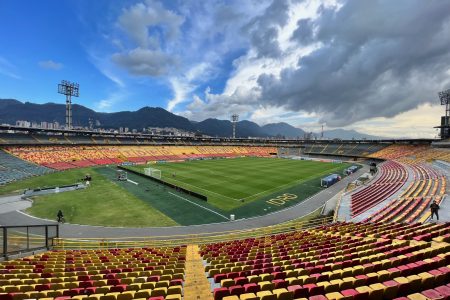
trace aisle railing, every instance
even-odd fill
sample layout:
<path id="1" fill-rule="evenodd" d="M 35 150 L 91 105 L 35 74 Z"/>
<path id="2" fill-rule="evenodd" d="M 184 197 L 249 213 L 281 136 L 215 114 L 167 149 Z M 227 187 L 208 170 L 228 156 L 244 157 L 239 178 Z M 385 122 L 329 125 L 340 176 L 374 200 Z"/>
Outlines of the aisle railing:
<path id="1" fill-rule="evenodd" d="M 0 251 L 0 257 L 7 258 L 12 255 L 43 249 L 49 249 L 55 246 L 55 241 L 59 235 L 59 228 L 57 224 L 52 224 L 50 225 L 39 225 L 17 226 L 0 226 L 0 240 L 1 244 Z"/>
<path id="2" fill-rule="evenodd" d="M 228 231 L 196 234 L 166 236 L 138 237 L 108 238 L 61 238 L 55 239 L 54 249 L 96 249 L 119 248 L 147 247 L 152 246 L 156 247 L 185 245 L 192 244 L 203 244 L 258 237 L 284 233 L 321 226 L 333 222 L 333 216 L 306 221 L 291 221 L 276 225 L 266 227 L 250 229 Z"/>

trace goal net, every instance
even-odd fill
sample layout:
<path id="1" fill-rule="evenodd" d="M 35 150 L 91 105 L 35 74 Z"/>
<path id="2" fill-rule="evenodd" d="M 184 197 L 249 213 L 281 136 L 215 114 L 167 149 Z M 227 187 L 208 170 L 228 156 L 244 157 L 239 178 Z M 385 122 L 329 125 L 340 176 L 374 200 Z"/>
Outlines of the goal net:
<path id="1" fill-rule="evenodd" d="M 161 170 L 153 168 L 145 168 L 144 171 L 145 171 L 145 175 L 146 175 L 159 179 L 161 179 Z"/>

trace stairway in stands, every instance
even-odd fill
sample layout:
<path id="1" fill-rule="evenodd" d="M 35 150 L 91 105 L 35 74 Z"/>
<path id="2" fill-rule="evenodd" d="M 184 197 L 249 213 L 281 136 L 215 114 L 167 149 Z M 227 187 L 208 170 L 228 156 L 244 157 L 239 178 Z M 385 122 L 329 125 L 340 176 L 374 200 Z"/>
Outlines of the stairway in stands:
<path id="1" fill-rule="evenodd" d="M 200 255 L 198 245 L 188 245 L 187 249 L 186 262 L 186 280 L 184 284 L 184 300 L 212 300 L 212 295 L 210 289 L 210 284 L 205 275 L 205 273 L 202 259 Z"/>

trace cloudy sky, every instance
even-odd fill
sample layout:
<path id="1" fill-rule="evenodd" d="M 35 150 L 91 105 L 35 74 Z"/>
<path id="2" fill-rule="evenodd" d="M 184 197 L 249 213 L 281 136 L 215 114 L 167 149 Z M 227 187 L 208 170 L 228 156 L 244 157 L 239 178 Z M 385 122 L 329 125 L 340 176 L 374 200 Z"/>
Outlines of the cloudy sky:
<path id="1" fill-rule="evenodd" d="M 80 97 L 74 101 L 99 111 L 135 110 L 145 106 L 159 106 L 194 120 L 202 120 L 210 117 L 227 119 L 232 113 L 261 124 L 283 121 L 304 129 L 318 131 L 322 123 L 327 128 L 347 128 L 385 137 L 436 137 L 435 128 L 444 109 L 438 105 L 437 91 L 450 89 L 450 1 L 436 0 L 243 0 L 151 0 L 129 1 L 88 0 L 58 1 L 2 0 L 0 4 L 0 38 L 0 98 L 12 98 L 35 102 L 64 102 L 64 97 L 56 93 L 57 83 L 62 79 L 80 82 Z"/>

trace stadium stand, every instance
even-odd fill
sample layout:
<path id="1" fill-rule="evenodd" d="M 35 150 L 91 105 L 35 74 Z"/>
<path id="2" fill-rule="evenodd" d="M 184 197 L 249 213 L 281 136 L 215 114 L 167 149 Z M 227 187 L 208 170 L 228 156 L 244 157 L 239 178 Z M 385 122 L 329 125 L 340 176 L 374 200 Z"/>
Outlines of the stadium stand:
<path id="1" fill-rule="evenodd" d="M 414 179 L 398 198 L 389 203 L 386 208 L 375 213 L 364 221 L 381 222 L 424 222 L 431 216 L 428 208 L 432 201 L 436 200 L 439 205 L 446 191 L 446 177 L 442 175 L 426 164 L 410 165 L 413 172 Z"/>
<path id="2" fill-rule="evenodd" d="M 429 162 L 433 160 L 440 160 L 450 162 L 450 150 L 441 148 L 432 148 L 428 145 L 399 145 L 395 144 L 387 147 L 379 151 L 372 154 L 368 155 L 368 157 L 384 159 L 396 159 L 405 162 L 414 163 Z"/>
<path id="3" fill-rule="evenodd" d="M 193 158 L 233 157 L 242 156 L 253 156 L 266 157 L 276 152 L 276 148 L 272 147 L 218 146 L 118 146 L 113 146 L 9 146 L 5 147 L 6 151 L 24 160 L 45 166 L 52 169 L 61 170 L 80 167 L 85 167 L 97 165 L 118 163 L 128 161 L 128 162 L 143 163 L 150 161 L 166 161 L 181 160 Z"/>
<path id="4" fill-rule="evenodd" d="M 27 134 L 16 134 L 4 133 L 0 133 L 0 137 L 2 144 L 37 144 L 36 140 L 31 137 L 31 135 Z"/>
<path id="5" fill-rule="evenodd" d="M 246 239 L 232 234 L 210 241 L 201 241 L 200 245 L 175 245 L 162 247 L 122 248 L 114 244 L 112 249 L 100 244 L 100 249 L 83 248 L 84 239 L 76 249 L 59 248 L 39 254 L 0 263 L 0 300 L 42 299 L 47 300 L 142 300 L 187 299 L 185 292 L 200 284 L 200 276 L 210 281 L 200 287 L 207 290 L 206 297 L 197 299 L 234 300 L 347 299 L 450 299 L 450 223 L 425 223 L 430 215 L 428 207 L 432 200 L 442 201 L 446 192 L 447 178 L 426 163 L 436 159 L 450 162 L 450 151 L 425 146 L 335 142 L 305 144 L 305 154 L 368 157 L 388 160 L 379 166 L 379 173 L 371 183 L 351 194 L 351 216 L 358 216 L 397 193 L 400 194 L 384 208 L 372 214 L 361 223 L 340 222 L 303 230 L 293 227 L 282 233 L 268 234 L 265 227 Z M 217 143 L 213 146 L 196 141 L 172 141 L 170 146 L 163 142 L 127 137 L 100 136 L 14 135 L 0 134 L 0 142 L 5 145 L 6 152 L 0 150 L 0 184 L 51 171 L 127 162 L 170 161 L 201 158 L 255 156 L 267 157 L 277 152 L 276 147 L 237 146 Z M 187 249 L 196 249 L 195 255 L 189 256 Z"/>
<path id="6" fill-rule="evenodd" d="M 365 188 L 356 192 L 351 195 L 351 216 L 354 217 L 366 211 L 372 207 L 385 200 L 388 198 L 400 189 L 408 178 L 408 173 L 403 165 L 394 161 L 387 161 L 380 166 L 379 169 L 380 176 L 372 183 Z"/>
<path id="7" fill-rule="evenodd" d="M 425 295 L 436 292 L 450 296 L 444 285 L 449 283 L 450 269 L 450 245 L 439 240 L 450 232 L 450 223 L 421 225 L 366 223 L 337 223 L 332 225 L 310 230 L 217 243 L 200 246 L 201 254 L 207 264 L 205 269 L 214 288 L 213 293 L 215 300 L 264 299 L 320 299 L 392 299 L 413 294 Z M 432 239 L 436 240 L 433 244 L 429 243 Z"/>
<path id="8" fill-rule="evenodd" d="M 328 143 L 318 143 L 306 144 L 305 147 L 304 153 L 309 154 L 316 154 L 349 156 L 364 157 L 372 153 L 374 153 L 387 146 L 388 145 L 376 143 L 340 143 L 330 142 Z"/>
<path id="9" fill-rule="evenodd" d="M 108 249 L 100 250 L 77 250 L 51 251 L 25 258 L 1 263 L 0 268 L 0 299 L 5 300 L 40 299 L 91 299 L 114 300 L 149 299 L 181 299 L 184 279 L 186 254 L 186 245 L 177 247 Z"/>
<path id="10" fill-rule="evenodd" d="M 448 299 L 450 295 L 448 285 L 450 278 L 450 223 L 429 224 L 373 223 L 344 223 L 339 222 L 308 229 L 237 239 L 231 234 L 220 242 L 208 243 L 206 239 L 201 245 L 131 248 L 55 250 L 0 263 L 0 300 L 42 299 L 49 300 L 121 300 L 144 299 L 156 300 L 189 299 L 242 300 L 246 299 L 267 300 L 318 299 Z M 192 298 L 185 293 L 201 280 L 190 281 L 195 272 L 190 267 L 199 268 L 199 274 L 208 279 L 211 284 L 202 286 L 197 295 L 207 292 L 205 297 Z M 199 251 L 199 255 L 190 256 L 186 250 L 190 247 Z"/>
<path id="11" fill-rule="evenodd" d="M 3 185 L 13 181 L 20 180 L 28 177 L 42 175 L 51 172 L 51 170 L 45 167 L 36 165 L 25 161 L 11 155 L 1 150 L 0 151 L 0 185 Z"/>

